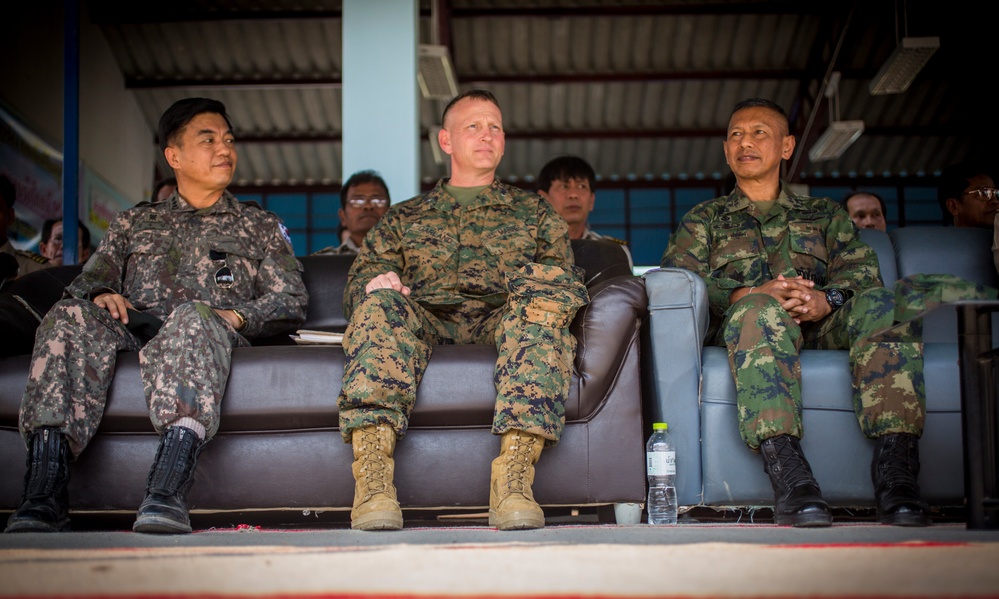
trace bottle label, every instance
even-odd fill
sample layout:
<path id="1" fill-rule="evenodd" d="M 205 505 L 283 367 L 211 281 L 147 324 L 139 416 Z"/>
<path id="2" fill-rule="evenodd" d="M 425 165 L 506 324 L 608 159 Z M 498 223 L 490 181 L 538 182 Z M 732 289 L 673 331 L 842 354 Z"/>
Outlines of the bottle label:
<path id="1" fill-rule="evenodd" d="M 653 476 L 676 475 L 675 451 L 659 452 L 647 452 L 647 474 Z"/>

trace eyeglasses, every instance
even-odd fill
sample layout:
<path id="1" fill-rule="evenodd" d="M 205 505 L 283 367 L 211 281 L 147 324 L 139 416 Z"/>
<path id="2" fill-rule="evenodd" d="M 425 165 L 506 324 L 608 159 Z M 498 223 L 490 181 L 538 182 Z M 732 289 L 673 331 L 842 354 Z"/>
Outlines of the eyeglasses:
<path id="1" fill-rule="evenodd" d="M 215 265 L 219 267 L 214 276 L 216 285 L 220 288 L 225 289 L 230 289 L 234 283 L 234 278 L 231 270 L 227 264 L 227 253 L 214 250 L 210 250 L 210 258 Z"/>
<path id="2" fill-rule="evenodd" d="M 373 197 L 368 198 L 362 197 L 352 197 L 347 200 L 349 205 L 356 208 L 360 208 L 368 206 L 371 206 L 375 208 L 383 208 L 387 206 L 389 202 L 387 198 Z"/>
<path id="3" fill-rule="evenodd" d="M 993 188 L 979 188 L 963 192 L 962 195 L 973 196 L 982 201 L 986 201 L 999 200 L 999 189 Z"/>

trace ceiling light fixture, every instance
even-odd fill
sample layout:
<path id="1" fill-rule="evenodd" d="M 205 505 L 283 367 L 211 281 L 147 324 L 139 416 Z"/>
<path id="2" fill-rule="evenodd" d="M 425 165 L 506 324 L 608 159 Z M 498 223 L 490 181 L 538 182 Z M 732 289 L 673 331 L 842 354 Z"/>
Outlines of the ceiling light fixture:
<path id="1" fill-rule="evenodd" d="M 904 37 L 869 85 L 870 95 L 896 94 L 905 92 L 920 71 L 940 46 L 939 37 Z"/>
<path id="2" fill-rule="evenodd" d="M 449 100 L 457 95 L 457 83 L 446 46 L 421 44 L 419 48 L 419 58 L 418 81 L 423 97 L 429 99 L 440 99 Z"/>
<path id="3" fill-rule="evenodd" d="M 817 162 L 839 158 L 860 136 L 864 130 L 864 122 L 860 120 L 853 120 L 845 121 L 839 120 L 839 97 L 838 86 L 840 79 L 840 72 L 836 71 L 831 74 L 824 94 L 829 103 L 830 111 L 830 122 L 827 128 L 809 150 L 808 157 L 813 162 Z"/>

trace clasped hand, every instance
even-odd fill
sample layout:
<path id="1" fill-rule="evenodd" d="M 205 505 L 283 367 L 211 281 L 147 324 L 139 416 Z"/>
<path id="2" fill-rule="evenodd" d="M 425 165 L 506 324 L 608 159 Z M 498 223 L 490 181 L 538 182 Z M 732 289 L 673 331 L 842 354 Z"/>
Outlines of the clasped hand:
<path id="1" fill-rule="evenodd" d="M 814 290 L 814 282 L 800 277 L 787 278 L 779 274 L 778 277 L 754 288 L 751 293 L 764 293 L 776 299 L 780 304 L 792 317 L 797 324 L 804 322 L 817 322 L 833 311 L 825 298 L 825 294 Z"/>
<path id="2" fill-rule="evenodd" d="M 109 292 L 101 294 L 93 298 L 93 303 L 102 308 L 106 309 L 114 319 L 118 320 L 123 324 L 127 325 L 129 321 L 127 309 L 134 309 L 133 304 L 126 298 L 119 294 Z M 216 313 L 230 324 L 235 330 L 239 330 L 238 328 L 241 323 L 240 319 L 232 310 L 213 308 Z"/>

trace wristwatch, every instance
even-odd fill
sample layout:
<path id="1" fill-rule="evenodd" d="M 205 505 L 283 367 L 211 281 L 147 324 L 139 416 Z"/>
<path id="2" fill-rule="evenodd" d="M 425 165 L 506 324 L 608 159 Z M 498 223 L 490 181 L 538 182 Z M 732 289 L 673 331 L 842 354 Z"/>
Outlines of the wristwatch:
<path id="1" fill-rule="evenodd" d="M 845 303 L 845 296 L 842 290 L 838 289 L 827 289 L 825 292 L 825 296 L 828 303 L 834 312 L 837 310 Z"/>

